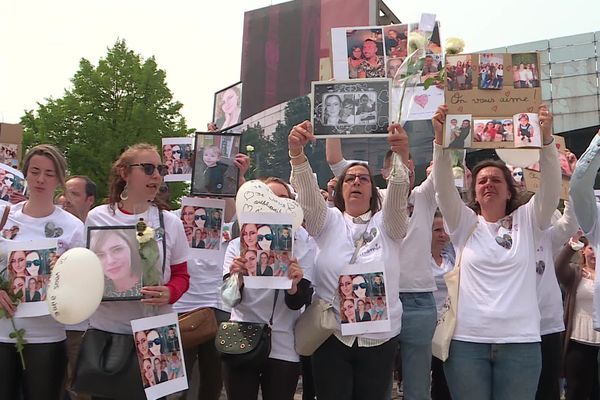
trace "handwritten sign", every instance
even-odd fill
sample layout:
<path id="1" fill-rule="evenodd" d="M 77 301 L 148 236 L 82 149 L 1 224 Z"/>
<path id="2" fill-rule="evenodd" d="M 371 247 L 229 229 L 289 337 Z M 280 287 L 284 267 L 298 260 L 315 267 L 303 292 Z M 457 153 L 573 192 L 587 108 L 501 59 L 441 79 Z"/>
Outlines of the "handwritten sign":
<path id="1" fill-rule="evenodd" d="M 540 191 L 541 181 L 541 173 L 537 171 L 530 169 L 524 169 L 524 177 L 527 190 L 536 193 Z M 562 179 L 560 195 L 560 199 L 565 200 L 569 200 L 569 191 L 570 181 L 568 177 L 563 176 Z"/>

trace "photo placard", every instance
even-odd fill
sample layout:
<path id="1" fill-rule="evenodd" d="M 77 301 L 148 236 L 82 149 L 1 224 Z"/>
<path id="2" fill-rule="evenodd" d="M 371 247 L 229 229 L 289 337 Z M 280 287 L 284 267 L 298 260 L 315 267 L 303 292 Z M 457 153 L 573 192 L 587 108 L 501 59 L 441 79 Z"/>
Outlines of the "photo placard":
<path id="1" fill-rule="evenodd" d="M 213 122 L 219 131 L 230 131 L 237 126 L 242 125 L 241 103 L 242 105 L 242 82 L 240 81 L 215 93 L 214 97 L 213 114 Z"/>
<path id="2" fill-rule="evenodd" d="M 130 321 L 136 346 L 136 352 L 143 384 L 146 395 L 149 400 L 158 399 L 177 392 L 188 389 L 188 382 L 185 368 L 185 364 L 177 314 L 172 313 Z"/>
<path id="3" fill-rule="evenodd" d="M 8 241 L 6 246 L 7 256 L 7 273 L 11 289 L 14 294 L 21 294 L 21 303 L 17 306 L 15 317 L 36 317 L 50 314 L 46 303 L 47 289 L 52 269 L 59 257 L 57 253 L 58 239 L 41 239 L 23 242 Z"/>
<path id="4" fill-rule="evenodd" d="M 292 226 L 292 216 L 284 214 L 264 213 L 249 213 L 240 215 L 240 255 L 246 258 L 248 275 L 244 277 L 244 287 L 251 288 L 290 289 L 293 282 L 287 277 L 290 260 L 293 256 L 293 240 L 294 234 Z"/>
<path id="5" fill-rule="evenodd" d="M 186 181 L 190 181 L 192 172 L 193 152 L 192 148 L 193 138 L 189 137 L 183 137 L 179 138 L 162 138 L 162 145 L 163 163 L 168 167 L 168 173 L 164 178 L 164 182 Z"/>
<path id="6" fill-rule="evenodd" d="M 222 233 L 224 216 L 225 200 L 200 198 L 183 197 L 181 201 L 182 208 L 180 218 L 184 227 L 190 252 L 196 256 L 205 258 L 211 256 L 220 257 L 223 241 Z"/>
<path id="7" fill-rule="evenodd" d="M 13 192 L 24 196 L 26 189 L 26 182 L 22 172 L 6 164 L 0 164 L 0 204 L 8 204 L 10 201 L 10 196 Z"/>
<path id="8" fill-rule="evenodd" d="M 226 197 L 235 197 L 238 188 L 239 172 L 238 168 L 234 164 L 234 157 L 239 153 L 241 144 L 241 136 L 227 133 L 219 133 L 197 132 L 195 140 L 195 159 L 192 174 L 191 196 Z"/>
<path id="9" fill-rule="evenodd" d="M 356 79 L 358 80 L 317 82 L 312 82 L 311 120 L 315 136 L 319 138 L 334 137 L 386 137 L 388 127 L 390 123 L 390 97 L 391 81 L 387 79 Z"/>
<path id="10" fill-rule="evenodd" d="M 564 137 L 557 135 L 553 135 L 555 144 L 558 150 L 559 163 L 561 168 L 561 184 L 560 199 L 565 200 L 569 200 L 569 196 L 570 180 L 576 165 L 576 157 L 566 148 Z M 525 188 L 529 191 L 536 193 L 540 190 L 541 178 L 539 163 L 536 163 L 522 170 Z"/>
<path id="11" fill-rule="evenodd" d="M 102 301 L 135 300 L 142 298 L 141 290 L 143 285 L 142 279 L 143 275 L 143 266 L 139 251 L 139 243 L 137 239 L 135 226 L 88 226 L 87 231 L 87 243 L 86 247 L 96 254 L 100 260 L 104 273 L 104 291 Z"/>

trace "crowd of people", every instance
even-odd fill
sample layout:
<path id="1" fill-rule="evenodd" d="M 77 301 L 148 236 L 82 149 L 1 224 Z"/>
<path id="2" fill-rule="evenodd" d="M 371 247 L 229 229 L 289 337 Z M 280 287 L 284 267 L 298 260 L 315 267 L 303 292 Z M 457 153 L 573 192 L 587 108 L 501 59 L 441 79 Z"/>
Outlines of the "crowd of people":
<path id="1" fill-rule="evenodd" d="M 127 377 L 127 392 L 144 399 L 144 390 L 185 375 L 202 400 L 217 400 L 224 386 L 229 400 L 257 400 L 259 388 L 265 400 L 293 399 L 301 373 L 304 399 L 391 399 L 394 370 L 400 370 L 405 399 L 560 399 L 561 377 L 566 377 L 566 399 L 591 399 L 598 396 L 598 354 L 600 321 L 593 321 L 600 305 L 594 289 L 595 256 L 600 240 L 597 232 L 598 208 L 592 187 L 600 164 L 600 131 L 572 173 L 571 197 L 562 214 L 557 211 L 562 172 L 552 135 L 552 115 L 543 104 L 538 109 L 542 143 L 539 166 L 544 184 L 534 196 L 515 182 L 512 171 L 500 161 L 486 160 L 472 167 L 464 197 L 455 188 L 450 151 L 442 147 L 447 106 L 440 106 L 432 120 L 435 135 L 433 161 L 425 181 L 416 186 L 406 131 L 398 124 L 389 125 L 389 148 L 381 171 L 388 187 L 379 189 L 367 164 L 344 160 L 340 139 L 326 139 L 326 157 L 335 179 L 321 192 L 303 148 L 315 138 L 308 120 L 293 127 L 287 139 L 292 169 L 290 183 L 274 176 L 263 180 L 276 197 L 296 200 L 304 212 L 304 224 L 293 232 L 287 225 L 237 223 L 233 199 L 227 201 L 225 210 L 188 205 L 169 213 L 161 180 L 168 171 L 155 146 L 139 143 L 125 150 L 112 165 L 107 202 L 94 208 L 95 184 L 84 176 L 66 177 L 67 164 L 59 150 L 46 144 L 33 147 L 23 158 L 23 172 L 29 188 L 29 197 L 4 208 L 3 230 L 17 229 L 12 237 L 3 236 L 0 244 L 48 238 L 49 232 L 60 241 L 56 254 L 85 244 L 86 228 L 145 225 L 159 231 L 158 281 L 140 287 L 141 300 L 103 301 L 89 320 L 77 326 L 62 326 L 50 316 L 14 317 L 15 327 L 26 330 L 25 371 L 20 363 L 9 319 L 0 319 L 0 370 L 5 379 L 0 389 L 1 399 L 86 399 L 90 396 L 76 384 L 82 355 L 88 353 L 91 334 L 128 335 L 135 344 L 136 372 Z M 255 363 L 233 363 L 221 358 L 213 340 L 180 348 L 175 326 L 132 332 L 130 321 L 153 314 L 184 313 L 201 308 L 211 309 L 217 322 L 231 321 L 269 324 L 271 346 L 267 358 Z M 330 302 L 338 328 L 319 342 L 311 356 L 298 355 L 294 328 L 307 305 L 321 301 Z M 445 361 L 433 356 L 432 343 L 439 314 L 447 307 L 450 291 L 443 276 L 460 264 L 456 323 Z M 42 274 L 27 252 L 14 252 L 2 262 L 14 277 L 12 290 L 39 302 L 43 292 L 31 278 Z M 244 276 L 288 276 L 290 289 L 259 289 L 244 287 Z M 344 326 L 389 320 L 388 329 L 342 335 Z M 350 274 L 343 271 L 350 264 L 380 263 L 382 271 Z M 227 225 L 228 236 L 215 248 L 203 234 Z M 17 311 L 8 292 L 1 290 L 0 308 L 11 317 Z M 238 155 L 234 161 L 241 185 L 249 165 L 248 156 Z M 231 304 L 220 291 L 232 281 L 238 287 L 240 297 Z M 108 384 L 106 394 L 92 393 L 94 399 L 120 398 Z M 221 257 L 204 257 L 190 250 L 213 248 Z M 59 198 L 54 195 L 59 187 L 65 188 Z M 184 400 L 190 393 L 177 394 Z"/>

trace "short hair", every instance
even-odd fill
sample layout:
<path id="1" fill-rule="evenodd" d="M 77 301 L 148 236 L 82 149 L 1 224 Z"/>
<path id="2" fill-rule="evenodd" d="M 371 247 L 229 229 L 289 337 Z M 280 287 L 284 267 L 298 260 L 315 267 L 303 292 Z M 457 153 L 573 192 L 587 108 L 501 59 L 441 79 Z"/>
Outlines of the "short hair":
<path id="1" fill-rule="evenodd" d="M 82 175 L 72 175 L 66 180 L 69 181 L 73 179 L 82 179 L 85 183 L 85 191 L 86 197 L 88 197 L 93 196 L 95 200 L 96 199 L 97 193 L 97 187 L 94 181 L 89 178 L 88 176 Z"/>
<path id="2" fill-rule="evenodd" d="M 221 148 L 220 150 L 219 146 L 213 145 L 209 145 L 204 148 L 203 153 L 205 153 L 210 150 L 216 151 L 220 157 L 221 153 Z"/>
<path id="3" fill-rule="evenodd" d="M 65 179 L 67 168 L 67 162 L 63 155 L 55 146 L 48 144 L 40 144 L 30 149 L 26 154 L 23 161 L 23 172 L 25 179 L 27 176 L 29 166 L 32 158 L 37 155 L 46 157 L 52 161 L 54 166 L 59 183 L 59 186 L 63 187 L 65 183 Z"/>
<path id="4" fill-rule="evenodd" d="M 367 42 L 371 42 L 376 46 L 377 44 L 375 40 L 368 38 L 364 40 L 363 45 L 367 43 Z"/>
<path id="5" fill-rule="evenodd" d="M 345 202 L 343 197 L 342 188 L 344 183 L 344 179 L 347 172 L 350 168 L 357 166 L 361 166 L 365 168 L 368 172 L 369 176 L 371 180 L 371 196 L 369 206 L 369 210 L 374 214 L 380 210 L 382 202 L 381 197 L 377 188 L 373 182 L 373 175 L 369 167 L 365 164 L 361 162 L 353 162 L 345 168 L 345 169 L 339 177 L 334 190 L 334 206 L 344 213 L 346 209 Z"/>

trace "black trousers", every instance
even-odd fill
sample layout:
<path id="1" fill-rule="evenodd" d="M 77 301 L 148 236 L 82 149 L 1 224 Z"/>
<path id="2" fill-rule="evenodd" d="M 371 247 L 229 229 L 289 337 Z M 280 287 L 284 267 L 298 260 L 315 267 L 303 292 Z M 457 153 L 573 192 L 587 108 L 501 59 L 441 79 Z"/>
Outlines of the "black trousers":
<path id="1" fill-rule="evenodd" d="M 293 400 L 300 372 L 300 363 L 273 359 L 269 358 L 257 368 L 232 368 L 226 363 L 222 363 L 224 382 L 228 400 L 256 400 L 258 396 L 258 391 L 260 386 L 263 400 Z"/>
<path id="2" fill-rule="evenodd" d="M 599 392 L 598 387 L 598 347 L 587 345 L 571 340 L 568 347 L 565 357 L 565 369 L 567 385 L 566 392 L 566 400 L 594 400 L 598 399 Z"/>
<path id="3" fill-rule="evenodd" d="M 302 400 L 315 400 L 316 396 L 313 379 L 313 373 L 311 357 L 309 356 L 300 356 L 302 369 Z"/>
<path id="4" fill-rule="evenodd" d="M 219 352 L 215 349 L 214 338 L 207 342 L 193 348 L 183 348 L 184 356 L 186 367 L 186 375 L 188 379 L 190 388 L 192 386 L 193 368 L 197 359 L 198 362 L 199 381 L 198 390 L 198 400 L 218 400 L 220 396 L 223 385 L 221 369 L 221 360 Z M 230 314 L 221 310 L 213 308 L 215 315 L 218 324 L 229 320 Z M 187 390 L 179 396 L 182 400 L 187 398 Z"/>
<path id="5" fill-rule="evenodd" d="M 432 355 L 431 372 L 432 370 L 431 395 L 431 400 L 450 400 L 452 399 L 449 391 L 443 367 L 443 362 L 439 359 Z"/>
<path id="6" fill-rule="evenodd" d="M 312 357 L 313 375 L 316 392 L 318 400 L 386 400 L 389 396 L 389 389 L 392 384 L 393 363 L 398 342 L 397 338 L 393 338 L 378 346 L 370 347 L 359 347 L 357 340 L 352 347 L 348 347 L 332 335 L 319 347 Z"/>
<path id="7" fill-rule="evenodd" d="M 536 395 L 536 400 L 560 400 L 560 390 L 559 386 L 560 380 L 562 346 L 561 333 L 553 333 L 555 334 L 542 335 L 541 349 L 542 359 L 542 367 Z"/>
<path id="8" fill-rule="evenodd" d="M 66 346 L 65 341 L 55 343 L 39 344 L 26 344 L 23 352 L 25 360 L 25 370 L 22 369 L 20 357 L 16 350 L 15 345 L 11 343 L 0 343 L 0 375 L 1 379 L 0 390 L 0 399 L 47 400 L 59 400 L 65 383 L 67 361 Z"/>

